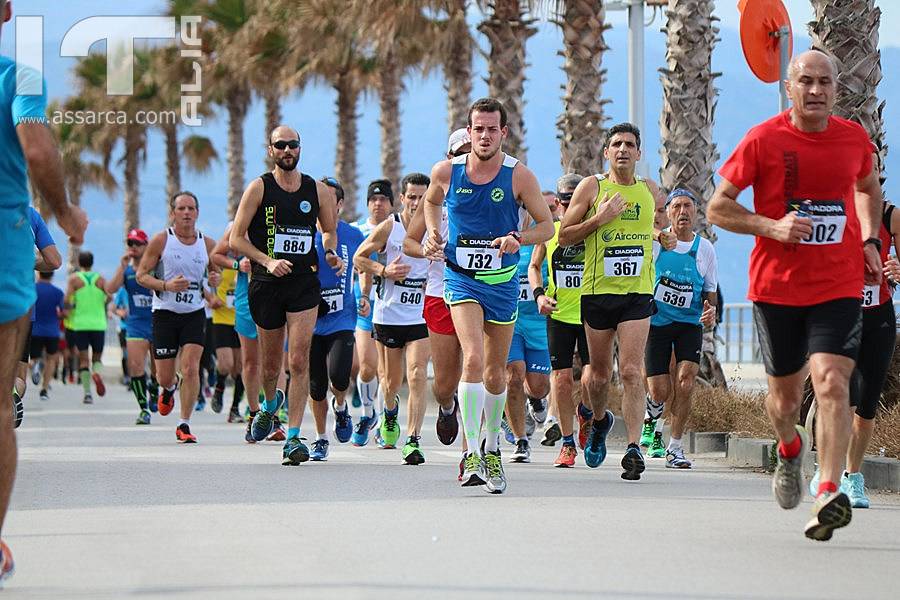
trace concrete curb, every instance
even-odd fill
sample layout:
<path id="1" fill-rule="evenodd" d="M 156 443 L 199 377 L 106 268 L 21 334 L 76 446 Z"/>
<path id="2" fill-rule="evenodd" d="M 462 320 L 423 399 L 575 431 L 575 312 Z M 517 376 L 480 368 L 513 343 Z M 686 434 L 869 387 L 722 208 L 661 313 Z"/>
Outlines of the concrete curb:
<path id="1" fill-rule="evenodd" d="M 774 440 L 768 439 L 742 438 L 732 434 L 728 434 L 726 454 L 726 458 L 729 464 L 738 467 L 758 468 L 768 470 L 774 468 L 772 461 Z M 900 492 L 900 460 L 886 457 L 866 457 L 863 461 L 861 471 L 864 476 L 867 488 L 874 490 L 885 490 L 895 492 Z M 811 477 L 815 468 L 816 452 L 811 452 L 805 464 L 807 477 Z"/>

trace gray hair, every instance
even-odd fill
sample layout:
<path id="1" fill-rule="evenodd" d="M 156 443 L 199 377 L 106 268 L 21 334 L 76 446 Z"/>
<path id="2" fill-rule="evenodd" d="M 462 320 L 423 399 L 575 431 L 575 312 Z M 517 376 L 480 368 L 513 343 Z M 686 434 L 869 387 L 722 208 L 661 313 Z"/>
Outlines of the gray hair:
<path id="1" fill-rule="evenodd" d="M 574 189 L 582 181 L 583 177 L 580 175 L 573 173 L 567 173 L 559 178 L 557 181 L 557 192 L 567 189 Z"/>

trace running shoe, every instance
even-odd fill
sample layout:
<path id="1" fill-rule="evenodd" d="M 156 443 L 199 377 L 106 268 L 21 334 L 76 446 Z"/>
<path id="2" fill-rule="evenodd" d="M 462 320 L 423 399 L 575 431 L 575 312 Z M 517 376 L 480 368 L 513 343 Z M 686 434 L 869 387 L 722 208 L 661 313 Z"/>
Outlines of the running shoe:
<path id="1" fill-rule="evenodd" d="M 661 432 L 654 432 L 652 441 L 648 449 L 647 454 L 648 458 L 664 458 L 666 455 L 666 448 L 664 444 Z"/>
<path id="2" fill-rule="evenodd" d="M 93 399 L 91 395 L 92 394 L 85 394 L 83 398 L 83 404 L 93 404 Z"/>
<path id="3" fill-rule="evenodd" d="M 255 441 L 263 441 L 271 434 L 274 429 L 276 415 L 284 400 L 284 396 L 282 391 L 277 389 L 275 394 L 276 410 L 271 413 L 261 408 L 257 413 L 253 419 L 252 430 L 252 434 Z"/>
<path id="4" fill-rule="evenodd" d="M 309 455 L 309 459 L 317 462 L 322 461 L 326 461 L 329 451 L 329 440 L 325 439 L 317 439 L 313 444 Z"/>
<path id="5" fill-rule="evenodd" d="M 461 482 L 463 478 L 464 470 L 465 472 L 465 454 L 460 460 L 459 464 L 458 481 Z"/>
<path id="6" fill-rule="evenodd" d="M 266 437 L 266 441 L 270 441 L 277 442 L 285 441 L 286 435 L 283 425 L 278 416 L 275 416 L 274 421 L 274 426 L 272 432 Z"/>
<path id="7" fill-rule="evenodd" d="M 635 445 L 630 445 L 622 459 L 621 464 L 624 471 L 621 475 L 622 479 L 633 481 L 641 479 L 641 474 L 645 469 L 645 463 L 639 447 Z"/>
<path id="8" fill-rule="evenodd" d="M 783 509 L 792 509 L 799 505 L 803 497 L 805 485 L 803 471 L 803 462 L 808 446 L 808 437 L 805 429 L 797 424 L 796 430 L 801 440 L 801 448 L 799 453 L 795 458 L 787 459 L 782 457 L 780 451 L 776 451 L 777 459 L 777 464 L 772 482 L 772 489 L 778 503 Z"/>
<path id="9" fill-rule="evenodd" d="M 229 413 L 227 420 L 228 423 L 242 423 L 244 420 L 240 413 L 238 409 L 232 409 Z"/>
<path id="10" fill-rule="evenodd" d="M 332 400 L 332 407 L 334 411 L 335 422 L 334 427 L 334 434 L 339 443 L 346 443 L 351 439 L 353 432 L 353 427 L 352 418 L 349 411 L 349 407 L 345 402 L 345 409 L 342 411 L 337 411 L 334 407 L 334 403 Z"/>
<path id="11" fill-rule="evenodd" d="M 287 466 L 296 466 L 310 459 L 310 453 L 308 448 L 300 439 L 295 437 L 287 440 L 283 448 L 283 456 L 282 465 Z"/>
<path id="12" fill-rule="evenodd" d="M 516 448 L 511 457 L 511 462 L 518 463 L 530 463 L 530 447 L 527 439 L 523 439 L 516 442 Z"/>
<path id="13" fill-rule="evenodd" d="M 437 437 L 443 445 L 452 445 L 458 436 L 459 430 L 458 414 L 459 410 L 459 405 L 456 395 L 454 395 L 454 405 L 452 413 L 448 415 L 444 414 L 442 409 L 439 406 L 436 428 Z"/>
<path id="14" fill-rule="evenodd" d="M 484 462 L 480 455 L 470 452 L 464 456 L 463 463 L 463 472 L 460 480 L 462 487 L 476 486 L 480 486 L 485 484 L 487 476 L 485 470 Z"/>
<path id="15" fill-rule="evenodd" d="M 383 421 L 379 431 L 380 437 L 383 442 L 383 448 L 388 449 L 395 449 L 400 436 L 400 428 L 397 422 L 398 413 L 391 415 L 385 411 Z"/>
<path id="16" fill-rule="evenodd" d="M 282 423 L 287 423 L 288 421 L 288 412 L 287 408 L 284 405 L 278 410 L 277 415 L 279 419 Z"/>
<path id="17" fill-rule="evenodd" d="M 501 419 L 501 428 L 503 432 L 505 441 L 513 446 L 515 444 L 516 438 L 511 429 L 505 416 Z"/>
<path id="18" fill-rule="evenodd" d="M 685 457 L 683 448 L 678 448 L 676 449 L 667 449 L 665 453 L 666 463 L 666 468 L 683 469 L 691 469 L 692 465 L 691 461 Z"/>
<path id="19" fill-rule="evenodd" d="M 645 419 L 643 425 L 639 446 L 646 448 L 650 447 L 653 443 L 655 433 L 656 423 L 656 419 Z"/>
<path id="20" fill-rule="evenodd" d="M 200 412 L 204 410 L 206 406 L 206 400 L 204 396 L 200 395 L 199 394 L 195 406 L 195 411 Z"/>
<path id="21" fill-rule="evenodd" d="M 179 443 L 197 443 L 197 438 L 191 432 L 188 424 L 184 423 L 178 426 L 176 430 L 176 438 Z"/>
<path id="22" fill-rule="evenodd" d="M 816 499 L 812 509 L 813 517 L 807 524 L 805 528 L 805 536 L 816 541 L 827 541 L 831 539 L 834 530 L 848 525 L 852 519 L 852 510 L 848 496 L 844 492 L 830 493 L 825 492 Z"/>
<path id="23" fill-rule="evenodd" d="M 375 430 L 373 437 L 376 446 L 381 449 L 385 449 L 385 444 L 384 440 L 381 435 L 380 427 Z"/>
<path id="24" fill-rule="evenodd" d="M 485 482 L 486 491 L 493 494 L 501 494 L 506 490 L 507 484 L 507 479 L 503 468 L 500 449 L 493 451 L 489 451 L 485 454 L 484 461 L 485 470 L 487 474 L 487 479 Z"/>
<path id="25" fill-rule="evenodd" d="M 148 387 L 148 407 L 151 413 L 157 413 L 159 409 L 158 402 L 158 397 L 159 391 L 158 386 L 155 390 Z"/>
<path id="26" fill-rule="evenodd" d="M 0 541 L 0 590 L 3 586 L 3 582 L 11 577 L 14 573 L 15 569 L 13 556 L 9 548 L 4 541 Z"/>
<path id="27" fill-rule="evenodd" d="M 536 422 L 529 411 L 526 411 L 525 416 L 525 432 L 527 438 L 531 438 L 536 428 Z"/>
<path id="28" fill-rule="evenodd" d="M 580 405 L 576 409 L 576 413 L 578 424 L 578 435 L 577 439 L 578 447 L 583 450 L 586 446 L 589 433 L 592 427 L 591 423 L 593 419 L 592 415 L 587 417 L 583 416 Z"/>
<path id="29" fill-rule="evenodd" d="M 222 412 L 224 402 L 223 399 L 224 393 L 223 389 L 220 393 L 219 389 L 216 389 L 212 397 L 211 402 L 211 407 L 213 412 L 218 413 Z"/>
<path id="30" fill-rule="evenodd" d="M 40 400 L 43 401 L 48 401 L 49 397 L 48 390 L 41 390 L 39 394 Z"/>
<path id="31" fill-rule="evenodd" d="M 91 378 L 95 386 L 96 391 L 99 397 L 103 397 L 106 392 L 106 387 L 101 375 L 97 372 L 92 372 Z"/>
<path id="32" fill-rule="evenodd" d="M 41 377 L 43 370 L 44 366 L 42 361 L 35 361 L 31 368 L 31 379 L 33 384 L 36 385 L 40 383 Z"/>
<path id="33" fill-rule="evenodd" d="M 361 398 L 359 393 L 358 386 L 354 385 L 353 388 L 353 392 L 351 401 L 351 405 L 355 408 L 358 408 L 362 406 Z"/>
<path id="34" fill-rule="evenodd" d="M 820 471 L 818 465 L 811 480 L 808 487 L 810 495 L 814 498 L 818 495 L 818 488 L 820 480 Z M 843 488 L 843 479 L 842 477 L 841 487 L 841 491 L 846 492 Z"/>
<path id="35" fill-rule="evenodd" d="M 548 403 L 546 399 L 530 398 L 528 400 L 528 412 L 537 423 L 544 424 L 548 415 Z"/>
<path id="36" fill-rule="evenodd" d="M 585 463 L 591 468 L 598 468 L 604 461 L 607 454 L 606 439 L 615 422 L 615 417 L 611 411 L 606 410 L 605 415 L 605 425 L 599 425 L 598 421 L 592 419 L 590 436 L 584 450 Z"/>
<path id="37" fill-rule="evenodd" d="M 374 416 L 363 416 L 359 419 L 354 432 L 351 437 L 351 443 L 355 446 L 360 447 L 365 446 L 368 442 L 369 431 L 374 428 L 377 422 L 377 418 Z"/>
<path id="38" fill-rule="evenodd" d="M 20 395 L 13 389 L 12 395 L 13 399 L 14 425 L 14 428 L 18 428 L 21 424 L 23 420 L 24 416 L 24 404 Z"/>
<path id="39" fill-rule="evenodd" d="M 252 435 L 252 424 L 253 420 L 252 418 L 246 421 L 245 440 L 248 443 L 252 444 L 257 442 Z"/>
<path id="40" fill-rule="evenodd" d="M 541 445 L 551 447 L 555 445 L 562 437 L 561 428 L 557 422 L 550 423 L 548 420 L 548 424 L 545 428 L 542 440 L 540 441 Z"/>
<path id="41" fill-rule="evenodd" d="M 149 412 L 150 411 L 142 410 L 136 420 L 134 425 L 149 425 L 151 422 L 151 416 Z"/>
<path id="42" fill-rule="evenodd" d="M 409 436 L 406 443 L 402 449 L 402 456 L 405 463 L 409 465 L 418 465 L 425 462 L 425 458 L 419 444 L 420 436 Z"/>
<path id="43" fill-rule="evenodd" d="M 554 462 L 554 466 L 562 468 L 570 468 L 574 467 L 577 454 L 577 450 L 575 446 L 566 444 L 564 443 L 561 448 L 558 457 Z"/>
<path id="44" fill-rule="evenodd" d="M 842 477 L 840 491 L 848 496 L 852 508 L 857 508 L 866 509 L 870 507 L 870 502 L 866 493 L 864 477 L 862 473 L 845 473 Z"/>
<path id="45" fill-rule="evenodd" d="M 161 387 L 158 402 L 158 411 L 161 416 L 167 416 L 174 409 L 175 403 L 175 390 L 178 388 L 176 383 L 176 388 L 171 391 Z"/>

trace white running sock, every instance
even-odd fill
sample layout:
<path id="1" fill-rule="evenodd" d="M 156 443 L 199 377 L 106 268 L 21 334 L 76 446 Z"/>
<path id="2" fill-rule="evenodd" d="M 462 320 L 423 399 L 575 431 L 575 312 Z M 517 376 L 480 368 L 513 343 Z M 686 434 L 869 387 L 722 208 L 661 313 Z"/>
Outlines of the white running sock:
<path id="1" fill-rule="evenodd" d="M 480 441 L 481 419 L 485 406 L 485 389 L 482 382 L 468 382 L 460 381 L 458 388 L 458 394 L 465 437 L 468 445 L 468 449 L 470 453 L 480 454 Z"/>
<path id="2" fill-rule="evenodd" d="M 188 419 L 179 419 L 178 424 L 179 426 L 183 424 L 190 426 L 190 420 Z"/>
<path id="3" fill-rule="evenodd" d="M 328 440 L 328 436 L 327 432 L 325 432 L 321 433 L 317 432 L 316 440 Z"/>
<path id="4" fill-rule="evenodd" d="M 379 385 L 375 399 L 375 404 L 374 408 L 375 414 L 381 415 L 383 413 L 385 406 L 385 402 L 383 389 Z"/>
<path id="5" fill-rule="evenodd" d="M 678 438 L 671 437 L 667 449 L 670 450 L 679 450 L 683 449 L 682 440 Z"/>
<path id="6" fill-rule="evenodd" d="M 485 407 L 484 405 L 486 434 L 485 451 L 496 451 L 499 447 L 499 440 L 501 429 L 501 425 L 507 394 L 505 389 L 501 394 L 493 394 L 485 391 Z"/>
<path id="7" fill-rule="evenodd" d="M 341 402 L 343 403 L 338 404 L 332 400 L 333 404 L 332 405 L 335 412 L 343 412 L 347 409 L 347 405 L 346 402 Z"/>
<path id="8" fill-rule="evenodd" d="M 659 418 L 656 422 L 655 429 L 655 433 L 657 432 L 662 433 L 664 424 L 664 420 L 663 418 Z"/>
<path id="9" fill-rule="evenodd" d="M 362 380 L 361 376 L 357 376 L 357 387 L 359 391 L 364 416 L 372 417 L 374 414 L 374 404 L 378 391 L 378 381 L 377 377 L 367 382 Z"/>
<path id="10" fill-rule="evenodd" d="M 440 406 L 440 411 L 443 416 L 449 416 L 453 414 L 453 411 L 455 407 L 455 405 L 450 408 L 451 409 L 446 409 L 442 406 Z"/>

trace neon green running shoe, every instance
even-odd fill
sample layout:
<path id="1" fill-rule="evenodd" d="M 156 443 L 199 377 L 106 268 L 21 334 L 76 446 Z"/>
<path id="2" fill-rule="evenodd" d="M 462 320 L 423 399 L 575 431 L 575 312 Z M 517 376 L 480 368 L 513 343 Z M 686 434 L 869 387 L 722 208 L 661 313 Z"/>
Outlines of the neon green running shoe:
<path id="1" fill-rule="evenodd" d="M 400 435 L 400 429 L 397 421 L 398 413 L 391 415 L 384 411 L 383 418 L 379 430 L 384 445 L 381 447 L 388 449 L 396 448 Z"/>
<path id="2" fill-rule="evenodd" d="M 282 406 L 277 413 L 278 420 L 282 423 L 288 423 L 288 413 L 287 409 L 283 406 Z"/>
<path id="3" fill-rule="evenodd" d="M 663 443 L 662 434 L 661 432 L 656 432 L 648 449 L 648 456 L 651 458 L 664 458 L 666 454 L 666 448 Z"/>
<path id="4" fill-rule="evenodd" d="M 640 441 L 640 446 L 646 448 L 651 446 L 654 440 L 655 429 L 657 420 L 653 419 L 644 419 Z"/>
<path id="5" fill-rule="evenodd" d="M 419 446 L 419 436 L 409 436 L 405 445 L 402 449 L 402 455 L 404 463 L 411 465 L 418 465 L 425 462 L 425 457 Z"/>

